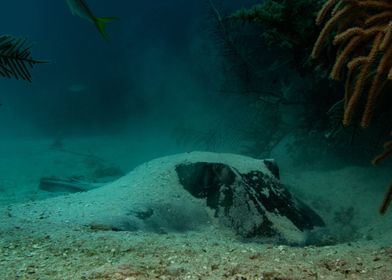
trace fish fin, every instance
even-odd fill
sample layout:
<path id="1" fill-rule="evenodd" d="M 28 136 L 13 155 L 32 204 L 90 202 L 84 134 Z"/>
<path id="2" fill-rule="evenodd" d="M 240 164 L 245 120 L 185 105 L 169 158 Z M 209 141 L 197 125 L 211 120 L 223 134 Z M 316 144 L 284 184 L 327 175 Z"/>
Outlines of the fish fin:
<path id="1" fill-rule="evenodd" d="M 94 22 L 99 32 L 104 39 L 107 40 L 109 39 L 108 35 L 105 28 L 106 27 L 106 23 L 116 20 L 118 20 L 118 18 L 116 17 L 103 17 L 101 18 L 95 18 Z"/>
<path id="2" fill-rule="evenodd" d="M 73 5 L 71 0 L 66 0 L 66 2 L 70 10 L 72 15 L 74 16 L 78 14 L 77 13 Z"/>

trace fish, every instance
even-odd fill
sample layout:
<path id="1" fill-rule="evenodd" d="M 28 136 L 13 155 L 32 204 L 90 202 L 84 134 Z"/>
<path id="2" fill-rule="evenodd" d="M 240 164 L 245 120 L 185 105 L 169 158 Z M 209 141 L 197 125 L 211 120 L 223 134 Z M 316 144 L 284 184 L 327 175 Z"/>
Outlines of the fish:
<path id="1" fill-rule="evenodd" d="M 69 92 L 73 92 L 74 93 L 86 91 L 88 88 L 88 86 L 83 84 L 72 84 L 68 86 L 67 89 Z"/>
<path id="2" fill-rule="evenodd" d="M 68 6 L 73 16 L 78 16 L 83 19 L 85 19 L 89 21 L 94 24 L 99 32 L 103 39 L 108 40 L 109 38 L 105 28 L 107 23 L 119 19 L 116 17 L 96 17 L 92 11 L 84 0 L 66 0 Z"/>

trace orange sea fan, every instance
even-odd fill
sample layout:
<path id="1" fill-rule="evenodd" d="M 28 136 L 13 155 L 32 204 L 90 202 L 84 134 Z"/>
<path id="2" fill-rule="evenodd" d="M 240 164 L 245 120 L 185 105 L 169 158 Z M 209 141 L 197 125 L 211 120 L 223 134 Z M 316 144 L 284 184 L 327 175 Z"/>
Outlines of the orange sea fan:
<path id="1" fill-rule="evenodd" d="M 386 94 L 392 95 L 390 91 L 385 90 L 385 84 L 392 82 L 392 0 L 327 0 L 318 15 L 316 21 L 316 25 L 324 25 L 310 55 L 314 58 L 319 57 L 324 45 L 331 42 L 339 48 L 330 76 L 333 80 L 345 80 L 345 86 L 343 123 L 346 127 L 353 122 L 354 116 L 360 116 L 360 127 L 367 128 L 371 123 L 374 113 L 380 110 L 380 102 Z M 392 141 L 387 141 L 384 145 L 384 152 L 373 159 L 373 164 L 378 164 L 386 158 L 392 156 Z M 380 211 L 383 215 L 392 200 L 392 183 L 385 197 Z"/>
<path id="2" fill-rule="evenodd" d="M 392 81 L 392 2 L 388 0 L 371 1 L 367 0 L 328 0 L 320 11 L 316 20 L 317 24 L 321 25 L 325 21 L 324 25 L 312 51 L 312 57 L 315 58 L 319 56 L 325 44 L 330 40 L 339 48 L 335 62 L 331 72 L 330 77 L 335 80 L 346 79 L 345 109 L 342 123 L 347 126 L 352 123 L 354 115 L 358 114 L 361 118 L 360 125 L 365 128 L 369 126 L 386 83 Z M 365 103 L 364 108 L 359 108 L 360 100 Z"/>

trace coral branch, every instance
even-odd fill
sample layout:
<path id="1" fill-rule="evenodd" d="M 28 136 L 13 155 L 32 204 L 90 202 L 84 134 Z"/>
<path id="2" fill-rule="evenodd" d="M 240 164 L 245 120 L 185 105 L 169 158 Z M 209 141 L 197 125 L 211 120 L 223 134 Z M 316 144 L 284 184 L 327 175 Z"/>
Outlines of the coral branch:
<path id="1" fill-rule="evenodd" d="M 382 161 L 388 157 L 392 155 L 392 139 L 391 141 L 387 141 L 384 145 L 384 151 L 373 159 L 372 163 L 375 165 L 377 165 Z"/>
<path id="2" fill-rule="evenodd" d="M 391 109 L 391 104 L 381 104 L 383 100 L 390 100 L 390 93 L 385 86 L 392 81 L 392 4 L 391 0 L 327 0 L 320 11 L 315 24 L 320 25 L 326 21 L 313 48 L 312 53 L 313 58 L 319 57 L 325 44 L 331 42 L 339 48 L 330 76 L 334 80 L 345 79 L 344 111 L 342 123 L 346 126 L 351 125 L 358 117 L 360 126 L 364 128 L 369 127 L 376 112 L 382 113 L 382 110 Z M 376 165 L 388 157 L 392 157 L 392 139 L 384 144 L 384 151 L 371 162 Z M 392 199 L 392 185 L 391 183 L 379 213 L 385 213 Z"/>
<path id="3" fill-rule="evenodd" d="M 318 57 L 327 41 L 332 41 L 339 49 L 330 77 L 335 80 L 346 79 L 345 108 L 343 124 L 349 126 L 358 114 L 361 118 L 360 125 L 365 128 L 369 126 L 383 94 L 384 85 L 392 79 L 392 60 L 390 55 L 392 47 L 392 3 L 388 0 L 382 0 L 378 1 L 364 0 L 351 1 L 345 0 L 328 0 L 320 11 L 315 23 L 319 25 L 326 21 L 313 48 L 312 57 Z M 364 108 L 359 105 L 365 102 L 366 104 Z"/>
<path id="4" fill-rule="evenodd" d="M 384 199 L 379 211 L 381 215 L 385 214 L 388 207 L 392 200 L 392 184 L 391 184 L 385 196 L 384 195 Z"/>

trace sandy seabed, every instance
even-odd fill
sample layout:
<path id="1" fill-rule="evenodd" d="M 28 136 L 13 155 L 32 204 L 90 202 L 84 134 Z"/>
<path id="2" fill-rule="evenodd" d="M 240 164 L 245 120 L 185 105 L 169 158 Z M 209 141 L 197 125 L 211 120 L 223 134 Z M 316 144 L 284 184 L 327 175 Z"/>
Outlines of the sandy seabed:
<path id="1" fill-rule="evenodd" d="M 1 233 L 0 252 L 0 272 L 4 279 L 283 279 L 392 279 L 392 248 L 384 247 L 358 242 L 333 246 L 300 248 L 262 244 L 252 244 L 239 242 L 230 238 L 225 238 L 212 232 L 208 233 L 171 234 L 163 235 L 140 233 L 93 232 L 88 230 L 78 230 L 70 231 L 65 229 L 54 237 L 38 229 L 34 231 L 23 228 Z"/>
<path id="2" fill-rule="evenodd" d="M 292 186 L 294 192 L 318 211 L 328 224 L 333 224 L 336 232 L 342 232 L 339 242 L 323 246 L 292 247 L 284 245 L 264 244 L 243 241 L 212 225 L 201 230 L 182 233 L 114 232 L 108 229 L 66 224 L 34 223 L 29 220 L 14 220 L 8 209 L 22 202 L 26 206 L 61 194 L 46 192 L 38 189 L 39 178 L 50 176 L 82 176 L 87 180 L 92 180 L 97 169 L 104 165 L 121 169 L 127 173 L 133 167 L 143 162 L 140 158 L 128 156 L 137 154 L 138 146 L 125 140 L 95 139 L 77 139 L 68 142 L 61 150 L 51 148 L 50 140 L 9 142 L 3 141 L 0 147 L 0 209 L 2 216 L 8 218 L 0 221 L 0 279 L 235 279 L 383 279 L 392 279 L 392 212 L 380 217 L 376 211 L 388 181 L 388 170 L 359 167 L 349 167 L 326 171 L 308 170 L 282 171 L 282 180 Z M 88 157 L 92 150 L 99 163 L 95 163 Z"/>

